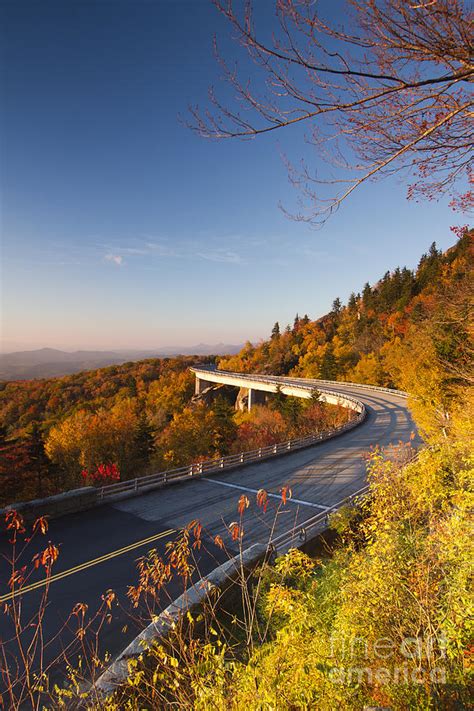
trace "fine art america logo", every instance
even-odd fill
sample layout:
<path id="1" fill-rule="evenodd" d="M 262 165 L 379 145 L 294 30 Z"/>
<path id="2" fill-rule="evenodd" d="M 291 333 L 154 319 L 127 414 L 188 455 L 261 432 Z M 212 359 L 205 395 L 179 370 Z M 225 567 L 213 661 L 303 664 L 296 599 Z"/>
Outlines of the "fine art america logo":
<path id="1" fill-rule="evenodd" d="M 338 636 L 331 636 L 331 658 L 338 663 L 329 670 L 329 678 L 335 684 L 348 685 L 355 684 L 400 685 L 423 684 L 446 684 L 446 669 L 442 662 L 446 657 L 446 639 L 443 634 L 435 638 L 417 637 L 405 637 L 396 641 L 388 637 L 382 637 L 370 642 L 361 637 L 342 638 Z"/>

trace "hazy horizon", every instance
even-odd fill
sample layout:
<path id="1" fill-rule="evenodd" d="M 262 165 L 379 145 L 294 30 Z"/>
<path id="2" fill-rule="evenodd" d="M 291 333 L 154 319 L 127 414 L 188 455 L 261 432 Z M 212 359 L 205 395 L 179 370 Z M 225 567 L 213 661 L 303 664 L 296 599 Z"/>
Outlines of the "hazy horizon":
<path id="1" fill-rule="evenodd" d="M 50 349 L 60 351 L 67 353 L 73 353 L 80 351 L 114 352 L 133 351 L 139 352 L 146 351 L 156 351 L 182 348 L 187 349 L 196 346 L 217 346 L 222 345 L 237 346 L 241 345 L 241 341 L 237 340 L 233 341 L 221 341 L 216 342 L 198 341 L 187 343 L 174 343 L 149 346 L 121 345 L 123 346 L 85 346 L 81 345 L 68 347 L 64 347 L 60 345 L 36 345 L 36 346 L 20 342 L 16 344 L 10 345 L 0 344 L 0 354 L 6 355 L 11 353 L 20 352 L 24 352 Z"/>

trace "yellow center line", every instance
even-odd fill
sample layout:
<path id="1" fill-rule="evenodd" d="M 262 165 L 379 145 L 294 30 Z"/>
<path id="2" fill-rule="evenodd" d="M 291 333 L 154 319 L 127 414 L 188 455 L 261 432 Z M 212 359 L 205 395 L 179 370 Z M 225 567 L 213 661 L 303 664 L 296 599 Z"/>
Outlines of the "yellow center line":
<path id="1" fill-rule="evenodd" d="M 148 544 L 165 537 L 177 531 L 174 529 L 167 530 L 126 546 L 115 551 L 110 552 L 92 560 L 88 561 L 56 574 L 8 593 L 0 597 L 0 604 L 4 603 L 16 597 L 52 583 L 79 572 L 117 557 L 144 545 Z"/>

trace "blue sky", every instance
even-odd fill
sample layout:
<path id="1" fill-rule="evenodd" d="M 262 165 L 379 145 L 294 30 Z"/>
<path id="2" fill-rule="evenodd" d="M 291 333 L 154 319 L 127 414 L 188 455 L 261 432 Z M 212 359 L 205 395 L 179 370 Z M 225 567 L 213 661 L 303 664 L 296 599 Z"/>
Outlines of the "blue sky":
<path id="1" fill-rule="evenodd" d="M 137 348 L 253 340 L 267 336 L 274 321 L 291 322 L 296 312 L 316 317 L 327 311 L 335 297 L 343 299 L 399 264 L 413 267 L 434 239 L 444 249 L 455 241 L 448 227 L 459 222 L 446 203 L 407 203 L 403 181 L 395 179 L 362 187 L 320 231 L 287 219 L 278 208 L 279 200 L 291 207 L 296 199 L 280 156 L 283 151 L 297 161 L 304 149 L 300 136 L 289 132 L 248 142 L 209 142 L 193 134 L 178 118 L 187 114 L 187 104 L 204 103 L 208 86 L 219 82 L 219 71 L 212 54 L 212 33 L 219 33 L 224 53 L 238 56 L 225 24 L 208 0 L 116 0 L 19 2 L 2 3 L 1 189 L 3 349 L 8 350 L 48 346 L 67 348 Z M 272 5 L 264 0 L 258 7 L 263 18 Z"/>

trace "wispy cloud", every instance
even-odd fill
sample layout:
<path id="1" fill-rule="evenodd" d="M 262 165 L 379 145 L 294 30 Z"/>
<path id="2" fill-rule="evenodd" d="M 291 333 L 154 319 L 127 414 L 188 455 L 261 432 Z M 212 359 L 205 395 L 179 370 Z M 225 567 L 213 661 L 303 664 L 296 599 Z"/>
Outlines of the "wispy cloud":
<path id="1" fill-rule="evenodd" d="M 152 242 L 146 242 L 147 253 L 150 254 L 161 257 L 182 258 L 186 256 L 184 252 L 170 246 L 162 243 Z"/>
<path id="2" fill-rule="evenodd" d="M 224 264 L 243 264 L 244 260 L 241 255 L 234 250 L 224 247 L 205 246 L 195 241 L 188 240 L 176 245 L 169 244 L 164 241 L 157 241 L 146 237 L 143 241 L 136 240 L 131 246 L 118 243 L 98 244 L 99 249 L 107 250 L 104 259 L 118 266 L 125 265 L 125 257 L 147 257 L 159 259 L 167 259 L 188 260 L 199 259 Z"/>
<path id="3" fill-rule="evenodd" d="M 316 250 L 312 248 L 304 247 L 297 251 L 304 256 L 310 258 L 323 260 L 327 260 L 331 256 L 327 251 L 321 250 Z"/>
<path id="4" fill-rule="evenodd" d="M 124 263 L 123 256 L 119 254 L 114 254 L 110 253 L 105 255 L 105 260 L 114 264 L 117 266 L 121 266 L 125 264 Z"/>
<path id="5" fill-rule="evenodd" d="M 214 262 L 232 264 L 242 264 L 243 260 L 241 256 L 236 252 L 224 249 L 218 249 L 202 252 L 198 252 L 197 256 L 205 260 Z"/>
<path id="6" fill-rule="evenodd" d="M 122 247 L 115 247 L 114 249 L 116 253 L 122 254 L 141 256 L 148 254 L 148 249 L 144 248 Z"/>

